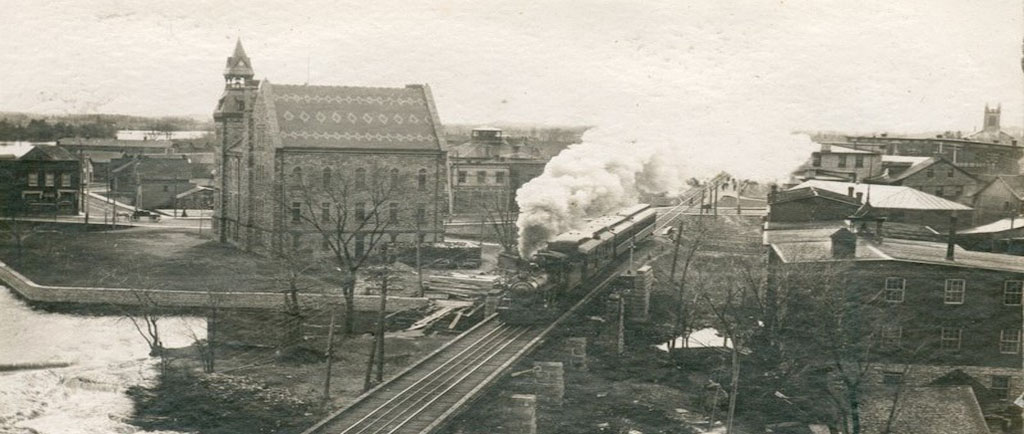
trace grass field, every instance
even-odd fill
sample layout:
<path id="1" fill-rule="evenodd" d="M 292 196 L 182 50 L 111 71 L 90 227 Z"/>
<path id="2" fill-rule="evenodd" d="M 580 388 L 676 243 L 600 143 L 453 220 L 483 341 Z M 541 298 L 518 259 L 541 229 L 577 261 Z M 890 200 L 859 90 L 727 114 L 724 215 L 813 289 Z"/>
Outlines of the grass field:
<path id="1" fill-rule="evenodd" d="M 115 231 L 62 233 L 57 231 L 33 233 L 26 238 L 20 253 L 13 243 L 7 239 L 0 246 L 0 259 L 39 284 L 75 286 L 98 286 L 207 291 L 276 291 L 282 287 L 280 266 L 272 260 L 245 253 L 203 237 L 191 230 L 174 229 L 133 228 Z"/>

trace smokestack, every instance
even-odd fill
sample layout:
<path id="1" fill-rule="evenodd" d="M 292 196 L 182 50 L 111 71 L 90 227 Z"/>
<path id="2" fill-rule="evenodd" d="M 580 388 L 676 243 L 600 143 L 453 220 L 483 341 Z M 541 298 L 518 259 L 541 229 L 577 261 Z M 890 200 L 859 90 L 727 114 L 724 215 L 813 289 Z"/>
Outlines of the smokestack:
<path id="1" fill-rule="evenodd" d="M 948 239 L 947 244 L 946 259 L 951 261 L 955 260 L 955 244 L 956 232 L 957 218 L 955 214 L 951 213 L 950 220 L 950 225 Z"/>

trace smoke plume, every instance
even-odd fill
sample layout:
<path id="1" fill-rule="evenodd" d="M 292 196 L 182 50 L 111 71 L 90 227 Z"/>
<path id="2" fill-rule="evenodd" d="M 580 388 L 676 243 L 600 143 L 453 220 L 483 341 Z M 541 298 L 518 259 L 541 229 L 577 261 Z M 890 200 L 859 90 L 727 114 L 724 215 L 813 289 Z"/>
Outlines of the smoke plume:
<path id="1" fill-rule="evenodd" d="M 550 161 L 541 175 L 521 187 L 516 196 L 520 210 L 518 221 L 520 256 L 528 257 L 538 250 L 554 235 L 581 226 L 586 218 L 602 215 L 636 203 L 641 193 L 655 194 L 660 193 L 678 194 L 685 188 L 686 173 L 682 157 L 678 152 L 679 148 L 652 138 L 645 139 L 631 138 L 600 128 L 586 132 L 582 143 L 571 146 Z"/>

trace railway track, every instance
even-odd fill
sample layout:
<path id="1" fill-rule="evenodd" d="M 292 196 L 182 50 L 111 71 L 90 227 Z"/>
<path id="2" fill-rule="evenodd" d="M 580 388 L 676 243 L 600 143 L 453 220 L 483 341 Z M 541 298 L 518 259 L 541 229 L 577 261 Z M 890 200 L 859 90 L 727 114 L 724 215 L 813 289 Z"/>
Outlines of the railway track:
<path id="1" fill-rule="evenodd" d="M 304 432 L 304 434 L 392 434 L 431 433 L 442 427 L 459 411 L 508 370 L 523 356 L 538 346 L 546 335 L 570 317 L 577 309 L 591 300 L 604 289 L 626 265 L 621 259 L 611 270 L 587 285 L 586 295 L 553 322 L 545 326 L 512 326 L 501 323 L 495 315 L 490 316 L 446 345 L 400 373 L 390 380 L 365 393 L 352 404 L 336 412 Z"/>
<path id="2" fill-rule="evenodd" d="M 703 204 L 689 205 L 690 200 L 700 197 L 711 188 L 716 188 L 729 176 L 724 172 L 717 175 L 700 187 L 691 189 L 680 196 L 680 204 L 668 210 L 658 217 L 658 221 L 655 228 L 655 234 L 659 233 L 667 227 L 674 225 L 677 219 L 687 211 L 695 206 L 699 207 Z"/>

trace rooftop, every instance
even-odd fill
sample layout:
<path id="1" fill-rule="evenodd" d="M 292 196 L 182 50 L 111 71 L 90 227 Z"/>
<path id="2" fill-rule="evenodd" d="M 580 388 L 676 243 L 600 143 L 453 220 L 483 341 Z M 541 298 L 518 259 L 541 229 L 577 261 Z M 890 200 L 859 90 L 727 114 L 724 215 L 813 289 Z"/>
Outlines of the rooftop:
<path id="1" fill-rule="evenodd" d="M 934 433 L 957 434 L 985 434 L 989 433 L 981 408 L 970 386 L 956 385 L 954 386 L 903 387 L 899 394 L 895 396 L 896 388 L 878 388 L 867 393 L 862 405 L 862 433 L 867 434 L 893 433 L 910 434 L 929 434 Z M 898 408 L 895 413 L 891 411 L 894 405 Z"/>
<path id="2" fill-rule="evenodd" d="M 275 120 L 282 145 L 286 147 L 312 147 L 369 149 L 440 150 L 443 143 L 435 130 L 439 127 L 429 90 L 425 85 L 411 85 L 401 88 L 358 87 L 299 85 L 276 85 L 264 80 L 259 92 Z"/>
<path id="3" fill-rule="evenodd" d="M 967 206 L 932 195 L 925 193 L 910 187 L 900 186 L 816 180 L 808 180 L 790 189 L 794 190 L 807 187 L 813 187 L 841 194 L 847 194 L 849 188 L 853 187 L 855 193 L 862 193 L 864 198 L 875 208 L 882 209 L 921 210 L 948 211 L 967 211 L 973 209 Z"/>
<path id="4" fill-rule="evenodd" d="M 1007 218 L 983 225 L 966 229 L 958 232 L 961 234 L 981 234 L 996 233 L 1016 229 L 1024 228 L 1024 216 L 1019 216 L 1014 218 Z"/>
<path id="5" fill-rule="evenodd" d="M 815 197 L 832 200 L 853 205 L 860 205 L 860 203 L 855 197 L 851 197 L 845 194 L 838 193 L 825 189 L 809 186 L 811 187 L 797 188 L 776 192 L 772 198 L 772 203 L 781 203 Z"/>

